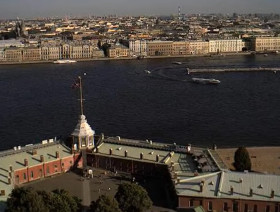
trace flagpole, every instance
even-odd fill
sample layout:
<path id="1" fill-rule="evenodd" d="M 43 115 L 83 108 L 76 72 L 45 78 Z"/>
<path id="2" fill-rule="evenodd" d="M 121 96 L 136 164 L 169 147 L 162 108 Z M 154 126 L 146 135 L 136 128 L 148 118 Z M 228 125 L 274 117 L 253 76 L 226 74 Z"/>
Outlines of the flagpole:
<path id="1" fill-rule="evenodd" d="M 80 105 L 81 115 L 83 115 L 83 97 L 82 84 L 82 80 L 81 76 L 77 77 L 79 78 L 79 83 L 80 87 L 79 85 L 80 89 Z"/>

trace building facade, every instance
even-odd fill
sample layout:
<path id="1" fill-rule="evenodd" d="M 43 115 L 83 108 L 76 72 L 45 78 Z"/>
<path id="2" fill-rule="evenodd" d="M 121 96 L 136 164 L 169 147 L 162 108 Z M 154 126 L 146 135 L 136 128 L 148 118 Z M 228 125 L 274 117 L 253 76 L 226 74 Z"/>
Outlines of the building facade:
<path id="1" fill-rule="evenodd" d="M 4 51 L 5 57 L 5 61 L 10 62 L 22 62 L 22 48 L 14 47 L 9 47 L 11 48 L 6 48 Z"/>
<path id="2" fill-rule="evenodd" d="M 172 45 L 172 55 L 186 55 L 187 53 L 187 42 L 183 41 L 179 42 L 179 41 L 177 42 L 173 42 Z"/>
<path id="3" fill-rule="evenodd" d="M 208 54 L 209 52 L 209 42 L 207 41 L 189 41 L 187 46 L 188 46 L 187 50 L 187 54 L 196 55 L 201 55 Z"/>
<path id="4" fill-rule="evenodd" d="M 227 40 L 209 40 L 209 53 L 214 53 L 231 52 L 241 52 L 242 50 L 245 46 L 245 42 L 241 39 L 231 39 Z"/>
<path id="5" fill-rule="evenodd" d="M 147 55 L 150 56 L 168 56 L 172 55 L 173 51 L 172 45 L 173 47 L 173 42 L 171 41 L 150 41 L 148 42 L 147 43 Z"/>
<path id="6" fill-rule="evenodd" d="M 252 40 L 252 46 L 254 51 L 260 52 L 275 51 L 279 51 L 280 49 L 280 37 L 257 37 Z"/>
<path id="7" fill-rule="evenodd" d="M 22 60 L 25 61 L 40 61 L 41 59 L 41 48 L 37 47 L 26 47 L 22 49 Z"/>
<path id="8" fill-rule="evenodd" d="M 128 48 L 124 46 L 119 44 L 109 48 L 107 53 L 108 57 L 112 58 L 121 57 L 128 57 L 129 55 L 129 50 Z"/>
<path id="9" fill-rule="evenodd" d="M 131 55 L 142 56 L 147 56 L 147 41 L 145 40 L 129 40 L 129 50 Z"/>

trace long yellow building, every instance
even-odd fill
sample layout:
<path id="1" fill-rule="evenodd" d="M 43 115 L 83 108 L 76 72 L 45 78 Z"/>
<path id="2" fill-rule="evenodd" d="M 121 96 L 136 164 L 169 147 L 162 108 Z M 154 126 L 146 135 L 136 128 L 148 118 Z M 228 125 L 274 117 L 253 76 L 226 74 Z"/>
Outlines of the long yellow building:
<path id="1" fill-rule="evenodd" d="M 253 39 L 252 44 L 253 50 L 258 52 L 275 51 L 279 51 L 280 49 L 280 37 L 257 37 Z"/>

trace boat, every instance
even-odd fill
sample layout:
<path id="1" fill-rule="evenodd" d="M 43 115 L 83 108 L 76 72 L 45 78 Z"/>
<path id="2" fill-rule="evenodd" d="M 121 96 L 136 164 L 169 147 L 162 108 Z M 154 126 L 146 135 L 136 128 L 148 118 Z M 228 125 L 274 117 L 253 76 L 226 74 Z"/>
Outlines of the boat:
<path id="1" fill-rule="evenodd" d="M 145 73 L 150 74 L 151 74 L 151 71 L 147 70 L 144 70 Z"/>
<path id="2" fill-rule="evenodd" d="M 268 54 L 264 54 L 264 57 L 268 57 Z"/>
<path id="3" fill-rule="evenodd" d="M 182 63 L 183 62 L 178 62 L 174 61 L 176 62 L 172 62 L 172 64 L 181 65 Z"/>
<path id="4" fill-rule="evenodd" d="M 71 63 L 75 63 L 78 61 L 72 60 L 57 60 L 55 61 L 54 62 L 54 63 L 59 64 L 64 64 Z"/>
<path id="5" fill-rule="evenodd" d="M 221 81 L 215 79 L 211 79 L 199 78 L 192 78 L 192 82 L 203 84 L 219 84 Z"/>

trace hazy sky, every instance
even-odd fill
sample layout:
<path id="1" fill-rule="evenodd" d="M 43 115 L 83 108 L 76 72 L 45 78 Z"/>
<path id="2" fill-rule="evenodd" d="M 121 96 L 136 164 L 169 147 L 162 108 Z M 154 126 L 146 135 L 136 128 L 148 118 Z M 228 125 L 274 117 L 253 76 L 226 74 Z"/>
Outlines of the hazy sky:
<path id="1" fill-rule="evenodd" d="M 240 13 L 280 13 L 280 0 L 0 0 L 0 19 L 21 17 L 23 18 L 61 16 L 70 15 L 84 16 L 89 15 L 106 15 L 110 14 L 125 15 L 165 15 L 176 14 L 178 6 L 181 6 L 182 13 L 231 13 L 235 12 Z"/>

